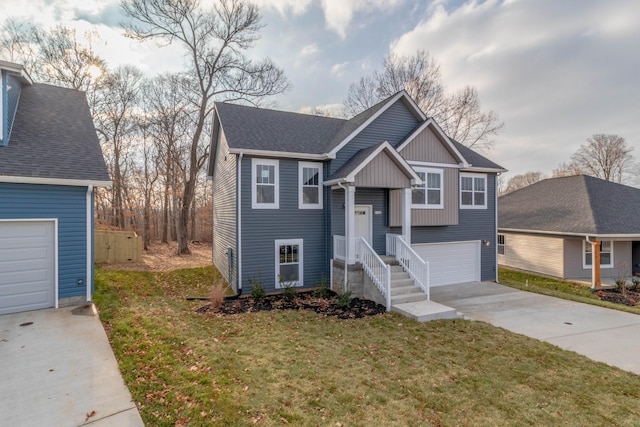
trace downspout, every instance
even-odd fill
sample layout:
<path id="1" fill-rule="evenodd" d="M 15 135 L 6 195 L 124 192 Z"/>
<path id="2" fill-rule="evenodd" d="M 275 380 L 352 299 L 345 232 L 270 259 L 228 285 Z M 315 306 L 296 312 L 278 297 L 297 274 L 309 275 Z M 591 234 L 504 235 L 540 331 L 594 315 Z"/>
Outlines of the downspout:
<path id="1" fill-rule="evenodd" d="M 92 203 L 93 185 L 88 185 L 86 196 L 86 283 L 86 298 L 87 302 L 92 301 L 92 289 L 93 285 L 92 281 L 93 277 L 92 272 L 93 263 L 92 226 Z"/>
<path id="2" fill-rule="evenodd" d="M 348 191 L 346 187 L 340 182 L 336 185 L 344 190 L 345 198 L 344 196 L 345 214 L 345 251 L 344 268 L 344 272 L 343 291 L 346 292 L 348 288 L 348 236 L 349 234 L 347 229 L 349 221 L 348 220 L 348 214 L 347 203 Z"/>
<path id="3" fill-rule="evenodd" d="M 495 209 L 494 207 L 495 213 L 495 236 L 496 242 L 494 250 L 495 252 L 495 281 L 499 284 L 498 257 L 498 198 L 498 177 L 501 173 L 497 173 L 495 178 L 494 187 L 494 203 Z"/>
<path id="4" fill-rule="evenodd" d="M 238 158 L 238 167 L 237 171 L 238 175 L 237 183 L 238 187 L 237 196 L 237 252 L 236 256 L 237 260 L 237 275 L 236 279 L 237 289 L 237 297 L 242 294 L 242 218 L 242 168 L 242 162 L 244 153 L 240 151 Z"/>

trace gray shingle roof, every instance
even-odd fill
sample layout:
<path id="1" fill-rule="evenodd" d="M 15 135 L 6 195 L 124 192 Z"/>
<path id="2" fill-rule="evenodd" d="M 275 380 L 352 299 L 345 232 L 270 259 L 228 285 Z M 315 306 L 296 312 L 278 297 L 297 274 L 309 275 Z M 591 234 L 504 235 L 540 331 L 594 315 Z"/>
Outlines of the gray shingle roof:
<path id="1" fill-rule="evenodd" d="M 58 179 L 101 181 L 110 181 L 84 92 L 43 84 L 33 84 L 22 89 L 12 131 L 7 146 L 0 147 L 0 175 Z"/>
<path id="2" fill-rule="evenodd" d="M 230 148 L 303 153 L 308 154 L 325 154 L 328 150 L 328 145 L 345 123 L 345 120 L 311 115 L 266 109 L 227 103 L 216 103 L 215 105 L 228 143 Z"/>
<path id="3" fill-rule="evenodd" d="M 362 149 L 355 153 L 351 158 L 329 177 L 329 180 L 340 178 L 345 178 L 359 166 L 366 159 L 376 150 L 377 150 L 380 145 L 384 144 L 384 141 L 378 144 L 365 149 Z"/>
<path id="4" fill-rule="evenodd" d="M 584 175 L 546 179 L 499 198 L 498 205 L 499 218 L 498 225 L 500 229 L 518 229 L 564 233 L 571 233 L 595 235 L 622 234 L 640 234 L 640 218 L 636 213 L 640 203 L 640 189 L 619 184 Z"/>
<path id="5" fill-rule="evenodd" d="M 478 168 L 497 169 L 506 170 L 506 169 L 464 145 L 452 139 L 451 140 L 456 148 L 468 163 L 473 167 Z"/>

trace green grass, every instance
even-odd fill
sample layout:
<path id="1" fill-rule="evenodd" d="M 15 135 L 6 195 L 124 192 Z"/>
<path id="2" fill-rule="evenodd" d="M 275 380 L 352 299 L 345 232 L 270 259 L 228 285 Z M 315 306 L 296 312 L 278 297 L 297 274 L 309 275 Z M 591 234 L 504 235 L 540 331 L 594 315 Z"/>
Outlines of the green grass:
<path id="1" fill-rule="evenodd" d="M 640 416 L 640 377 L 484 323 L 459 320 L 439 321 L 421 324 L 392 313 L 374 317 L 347 321 L 324 317 L 310 312 L 280 311 L 252 313 L 231 316 L 199 315 L 193 311 L 202 303 L 185 301 L 186 296 L 207 294 L 218 273 L 212 268 L 181 270 L 169 273 L 96 270 L 96 302 L 124 376 L 147 426 L 187 425 L 192 426 L 295 425 L 346 426 L 395 425 L 478 426 L 557 425 L 636 425 Z"/>
<path id="2" fill-rule="evenodd" d="M 640 307 L 637 306 L 633 307 L 600 300 L 597 295 L 593 293 L 589 287 L 582 284 L 569 281 L 559 280 L 547 277 L 539 276 L 523 272 L 500 267 L 499 270 L 499 280 L 501 284 L 522 290 L 556 297 L 618 310 L 638 314 L 640 314 Z"/>

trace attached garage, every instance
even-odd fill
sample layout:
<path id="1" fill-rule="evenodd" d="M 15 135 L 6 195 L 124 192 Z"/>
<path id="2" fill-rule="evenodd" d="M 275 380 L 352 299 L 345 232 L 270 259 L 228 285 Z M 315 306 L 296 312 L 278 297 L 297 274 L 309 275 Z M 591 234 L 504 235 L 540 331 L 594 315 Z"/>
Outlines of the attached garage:
<path id="1" fill-rule="evenodd" d="M 31 221 L 17 220 L 0 220 L 0 314 L 4 314 L 39 309 L 54 307 L 56 300 L 56 284 L 57 273 L 56 250 L 57 244 L 56 231 L 57 225 L 55 220 L 35 220 Z"/>
<path id="2" fill-rule="evenodd" d="M 429 262 L 430 270 L 430 279 L 431 286 L 438 286 L 476 281 L 480 281 L 481 277 L 481 261 L 480 252 L 481 246 L 480 241 L 466 241 L 459 242 L 412 244 L 412 247 L 424 260 Z"/>

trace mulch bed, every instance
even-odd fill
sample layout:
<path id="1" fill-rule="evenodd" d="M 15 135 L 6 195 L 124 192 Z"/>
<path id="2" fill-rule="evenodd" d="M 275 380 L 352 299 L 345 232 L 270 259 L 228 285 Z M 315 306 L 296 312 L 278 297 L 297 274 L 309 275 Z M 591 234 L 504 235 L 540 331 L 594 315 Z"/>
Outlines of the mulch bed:
<path id="1" fill-rule="evenodd" d="M 348 307 L 341 307 L 338 303 L 338 295 L 332 291 L 327 291 L 327 297 L 319 297 L 315 291 L 298 292 L 293 298 L 287 299 L 281 294 L 266 295 L 261 301 L 257 301 L 251 296 L 238 298 L 234 300 L 230 299 L 223 301 L 222 306 L 217 309 L 212 308 L 210 304 L 197 308 L 196 313 L 218 313 L 226 315 L 273 310 L 311 310 L 326 316 L 335 316 L 341 319 L 354 319 L 386 313 L 385 307 L 372 301 L 353 297 Z"/>
<path id="2" fill-rule="evenodd" d="M 601 300 L 624 305 L 631 306 L 636 306 L 640 301 L 640 290 L 636 287 L 631 287 L 626 290 L 626 295 L 619 289 L 615 288 L 609 289 L 601 289 L 596 291 L 596 294 L 599 298 Z"/>

